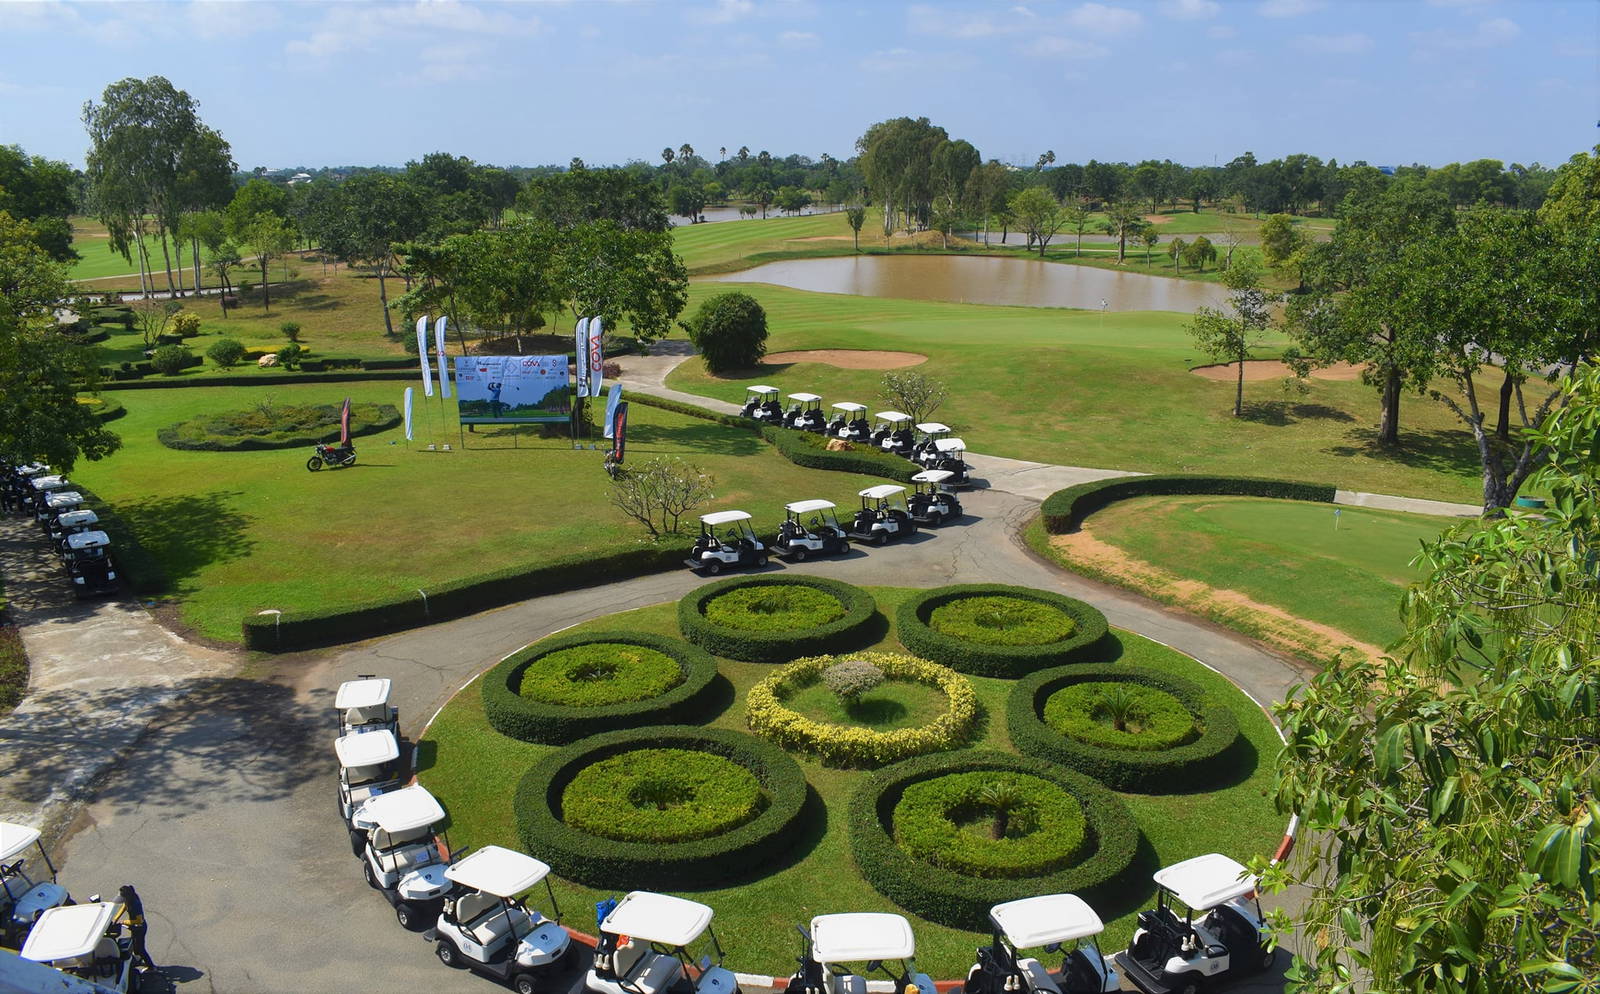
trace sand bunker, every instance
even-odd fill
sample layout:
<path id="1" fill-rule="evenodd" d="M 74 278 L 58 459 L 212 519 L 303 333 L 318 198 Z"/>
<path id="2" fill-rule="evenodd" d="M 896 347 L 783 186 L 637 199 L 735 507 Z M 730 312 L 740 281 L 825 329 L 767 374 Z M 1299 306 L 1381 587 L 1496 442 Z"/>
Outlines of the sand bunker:
<path id="1" fill-rule="evenodd" d="M 1154 225 L 1162 225 L 1172 223 L 1172 215 L 1145 215 L 1143 219 L 1147 222 Z"/>
<path id="2" fill-rule="evenodd" d="M 834 235 L 830 236 L 809 236 L 786 239 L 786 241 L 797 242 L 820 242 L 853 241 L 853 236 Z"/>
<path id="3" fill-rule="evenodd" d="M 1293 376 L 1294 372 L 1284 362 L 1269 360 L 1250 360 L 1245 363 L 1244 380 L 1249 382 L 1270 380 Z M 1359 379 L 1363 367 L 1348 363 L 1337 363 L 1329 366 L 1313 370 L 1310 375 L 1313 379 L 1333 381 L 1351 381 Z M 1238 374 L 1236 363 L 1219 364 L 1199 366 L 1189 370 L 1194 374 L 1210 380 L 1231 382 L 1236 381 Z"/>
<path id="4" fill-rule="evenodd" d="M 902 368 L 921 364 L 927 361 L 927 356 L 910 352 L 863 350 L 829 350 L 810 350 L 770 353 L 763 359 L 763 364 L 776 364 L 810 362 L 830 365 L 840 368 L 874 370 Z"/>

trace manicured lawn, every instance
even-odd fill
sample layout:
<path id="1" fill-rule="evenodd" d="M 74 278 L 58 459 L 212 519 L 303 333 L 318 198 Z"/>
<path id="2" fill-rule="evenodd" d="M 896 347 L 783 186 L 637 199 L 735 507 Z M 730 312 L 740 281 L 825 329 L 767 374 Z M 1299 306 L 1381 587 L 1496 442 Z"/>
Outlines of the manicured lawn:
<path id="1" fill-rule="evenodd" d="M 919 726 L 935 719 L 948 707 L 948 699 L 939 689 L 905 681 L 891 681 L 861 695 L 848 707 L 826 686 L 819 684 L 803 689 L 785 701 L 788 706 L 803 715 L 826 723 L 859 725 L 879 732 Z"/>
<path id="2" fill-rule="evenodd" d="M 848 799 L 865 774 L 831 769 L 797 756 L 809 782 L 826 806 L 826 820 L 786 865 L 773 866 L 768 876 L 686 894 L 715 908 L 717 930 L 734 970 L 782 975 L 791 971 L 799 943 L 792 927 L 820 913 L 898 910 L 859 876 L 850 853 L 846 817 Z M 1221 677 L 1172 651 L 1136 636 L 1121 633 L 1122 658 L 1132 664 L 1162 669 L 1200 684 L 1234 708 L 1248 744 L 1235 783 L 1209 793 L 1160 796 L 1123 795 L 1160 863 L 1219 849 L 1243 858 L 1273 851 L 1286 821 L 1273 810 L 1271 765 L 1280 743 L 1268 717 Z M 494 732 L 483 716 L 479 681 L 474 681 L 444 708 L 418 747 L 421 781 L 440 798 L 449 814 L 451 844 L 458 847 L 497 843 L 521 849 L 511 804 L 516 785 L 530 764 L 553 748 L 522 743 Z M 929 923 L 913 916 L 919 965 L 941 980 L 964 976 L 976 948 L 986 937 Z M 1130 937 L 1135 909 L 1153 897 L 1147 867 L 1135 863 L 1124 907 L 1103 909 L 1110 925 L 1101 948 L 1120 949 Z M 707 723 L 719 727 L 742 729 L 743 698 L 752 685 L 775 670 L 768 665 L 719 660 L 719 670 L 734 690 L 725 710 Z M 1010 750 L 1002 712 L 1011 681 L 971 677 L 987 717 L 975 747 Z M 666 604 L 615 615 L 578 626 L 578 631 L 621 627 L 676 636 L 674 605 Z M 559 881 L 555 887 L 569 925 L 593 930 L 592 905 L 607 893 Z M 889 618 L 910 590 L 871 587 L 882 613 Z M 879 648 L 903 652 L 891 629 Z"/>

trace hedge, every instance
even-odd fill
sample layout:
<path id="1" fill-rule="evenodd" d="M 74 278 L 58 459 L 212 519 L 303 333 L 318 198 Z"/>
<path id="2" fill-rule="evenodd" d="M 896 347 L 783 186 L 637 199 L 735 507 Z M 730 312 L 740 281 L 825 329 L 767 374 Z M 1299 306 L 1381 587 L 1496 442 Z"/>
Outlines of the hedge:
<path id="1" fill-rule="evenodd" d="M 1051 592 L 1024 587 L 995 584 L 963 584 L 935 588 L 915 594 L 901 605 L 897 614 L 897 635 L 910 652 L 968 674 L 1015 679 L 1037 670 L 1066 663 L 1093 660 L 1107 632 L 1106 618 L 1099 610 L 1082 601 Z M 1074 620 L 1075 632 L 1061 641 L 1035 645 L 986 645 L 954 638 L 932 629 L 928 620 L 934 610 L 955 600 L 974 596 L 1002 596 L 1036 601 L 1059 609 Z"/>
<path id="2" fill-rule="evenodd" d="M 676 843 L 722 835 L 755 818 L 767 803 L 759 783 L 751 771 L 729 759 L 702 751 L 647 748 L 586 764 L 569 783 L 561 798 L 563 819 L 571 828 L 616 841 Z"/>
<path id="3" fill-rule="evenodd" d="M 149 374 L 148 363 L 134 364 L 141 376 L 131 379 L 116 379 L 129 374 L 121 370 L 113 371 L 114 382 L 100 384 L 102 390 L 165 389 L 193 387 L 234 386 L 267 386 L 315 383 L 397 380 L 408 380 L 420 376 L 415 370 L 338 370 L 319 373 L 295 372 L 256 373 L 243 371 L 222 375 L 204 375 L 146 380 L 142 376 Z"/>
<path id="4" fill-rule="evenodd" d="M 681 598 L 678 605 L 678 627 L 686 638 L 714 654 L 726 658 L 756 662 L 784 662 L 802 656 L 843 652 L 876 641 L 868 629 L 876 613 L 876 605 L 869 593 L 845 582 L 822 577 L 784 574 L 736 577 L 705 584 Z M 843 617 L 815 626 L 780 632 L 758 632 L 715 625 L 704 616 L 706 602 L 729 591 L 763 586 L 803 586 L 823 591 L 838 600 L 846 608 Z"/>
<path id="5" fill-rule="evenodd" d="M 1035 876 L 1064 869 L 1077 862 L 1087 841 L 1087 823 L 1080 803 L 1059 785 L 1028 775 L 990 771 L 953 773 L 907 785 L 893 812 L 892 831 L 901 849 L 923 861 L 964 875 L 993 879 L 1012 879 Z M 1009 802 L 1004 835 L 993 837 L 997 798 Z M 975 831 L 985 817 L 991 822 L 989 833 Z"/>
<path id="6" fill-rule="evenodd" d="M 102 423 L 110 422 L 126 415 L 126 407 L 121 401 L 111 398 L 98 398 L 99 403 L 92 406 L 95 414 Z"/>
<path id="7" fill-rule="evenodd" d="M 533 766 L 521 780 L 514 799 L 514 810 L 521 841 L 563 877 L 596 888 L 700 889 L 786 860 L 805 825 L 809 788 L 798 763 L 775 747 L 738 731 L 677 725 L 627 729 L 590 736 L 554 752 Z M 560 820 L 561 795 L 576 774 L 592 764 L 628 751 L 647 748 L 680 748 L 713 753 L 735 761 L 755 775 L 767 797 L 766 807 L 753 819 L 725 833 L 708 838 L 676 843 L 615 841 L 578 830 Z"/>
<path id="8" fill-rule="evenodd" d="M 1038 759 L 984 751 L 967 751 L 918 757 L 885 768 L 867 777 L 851 799 L 849 810 L 850 844 L 860 873 L 876 890 L 905 910 L 950 927 L 986 932 L 989 927 L 988 914 L 993 905 L 1042 893 L 1072 892 L 1093 904 L 1119 904 L 1123 899 L 1124 878 L 1138 850 L 1141 834 L 1130 812 L 1109 789 L 1078 773 Z M 949 774 L 1003 770 L 1026 774 L 1057 784 L 1080 802 L 1088 827 L 1087 856 L 1076 865 L 1048 874 L 1017 879 L 988 879 L 969 876 L 930 864 L 903 851 L 892 837 L 893 812 L 907 786 Z"/>
<path id="9" fill-rule="evenodd" d="M 223 434 L 206 432 L 205 428 L 216 419 L 243 412 L 229 412 L 202 416 L 158 429 L 157 440 L 168 448 L 190 451 L 254 451 L 304 447 L 338 441 L 342 435 L 337 419 L 339 407 L 331 405 L 294 405 L 325 408 L 336 420 L 321 431 L 309 431 L 300 435 L 274 435 Z M 401 424 L 402 414 L 393 404 L 363 404 L 352 405 L 351 437 L 361 437 L 392 429 Z"/>
<path id="10" fill-rule="evenodd" d="M 717 675 L 716 662 L 702 649 L 678 640 L 637 632 L 592 632 L 555 637 L 538 642 L 507 657 L 485 675 L 482 693 L 485 714 L 491 726 L 504 735 L 527 742 L 561 744 L 621 726 L 658 725 L 699 719 L 712 705 L 716 690 L 710 685 Z M 649 699 L 592 707 L 572 707 L 529 700 L 520 694 L 521 677 L 530 664 L 550 653 L 594 642 L 611 642 L 640 646 L 658 651 L 678 662 L 684 680 L 662 694 Z"/>
<path id="11" fill-rule="evenodd" d="M 1118 790 L 1158 793 L 1190 790 L 1215 771 L 1221 757 L 1233 745 L 1239 734 L 1237 718 L 1227 706 L 1209 701 L 1201 688 L 1189 682 L 1154 670 L 1112 664 L 1071 666 L 1037 672 L 1018 682 L 1008 698 L 1006 710 L 1008 732 L 1014 746 L 1024 754 L 1073 768 Z M 1118 749 L 1084 743 L 1054 730 L 1042 718 L 1045 704 L 1056 691 L 1073 684 L 1125 680 L 1162 690 L 1177 698 L 1204 727 L 1200 736 L 1190 743 L 1159 751 Z"/>
<path id="12" fill-rule="evenodd" d="M 1080 484 L 1053 493 L 1042 502 L 1041 511 L 1046 531 L 1056 535 L 1076 531 L 1089 515 L 1115 502 L 1136 497 L 1174 495 L 1218 495 L 1247 496 L 1332 503 L 1336 488 L 1330 485 L 1247 477 L 1227 477 L 1195 474 L 1191 475 L 1152 475 L 1116 478 Z"/>

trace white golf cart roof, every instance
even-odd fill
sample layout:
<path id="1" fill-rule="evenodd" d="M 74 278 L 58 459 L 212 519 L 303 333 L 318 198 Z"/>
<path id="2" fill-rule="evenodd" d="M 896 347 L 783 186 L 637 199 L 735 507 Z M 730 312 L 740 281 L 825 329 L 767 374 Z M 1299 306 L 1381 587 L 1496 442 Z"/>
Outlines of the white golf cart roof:
<path id="1" fill-rule="evenodd" d="M 385 832 L 395 834 L 432 825 L 443 820 L 446 814 L 434 796 L 420 785 L 412 785 L 393 792 L 382 794 L 367 801 L 358 812 L 359 820 L 373 825 Z"/>
<path id="2" fill-rule="evenodd" d="M 920 423 L 915 426 L 917 430 L 927 434 L 941 434 L 953 431 L 950 427 L 941 423 L 933 422 Z"/>
<path id="3" fill-rule="evenodd" d="M 345 710 L 374 707 L 386 703 L 391 689 L 391 680 L 384 678 L 363 678 L 342 683 L 336 693 L 334 707 L 339 710 Z"/>
<path id="4" fill-rule="evenodd" d="M 1228 856 L 1212 853 L 1188 859 L 1157 871 L 1153 876 L 1154 882 L 1172 893 L 1187 906 L 1197 911 L 1208 910 L 1249 893 L 1257 888 L 1257 877 L 1250 875 L 1244 866 Z"/>
<path id="5" fill-rule="evenodd" d="M 51 467 L 47 464 L 39 463 L 32 463 L 15 468 L 16 474 L 26 477 L 31 477 L 48 472 Z"/>
<path id="6" fill-rule="evenodd" d="M 748 513 L 740 510 L 730 510 L 710 513 L 700 516 L 700 520 L 703 524 L 714 526 L 750 520 L 752 516 Z"/>
<path id="7" fill-rule="evenodd" d="M 910 416 L 901 412 L 890 410 L 876 413 L 874 418 L 893 423 L 907 422 L 911 420 Z"/>
<path id="8" fill-rule="evenodd" d="M 682 898 L 646 891 L 632 891 L 607 916 L 600 928 L 603 932 L 631 937 L 670 946 L 685 946 L 701 935 L 710 924 L 714 913 L 709 906 Z"/>
<path id="9" fill-rule="evenodd" d="M 871 499 L 882 499 L 905 493 L 905 489 L 902 485 L 884 484 L 867 488 L 859 492 L 858 496 Z"/>
<path id="10" fill-rule="evenodd" d="M 347 768 L 373 766 L 396 760 L 399 755 L 399 748 L 394 734 L 388 729 L 352 732 L 335 739 L 335 751 L 341 766 Z"/>
<path id="11" fill-rule="evenodd" d="M 934 445 L 938 452 L 961 452 L 965 450 L 965 446 L 964 441 L 960 438 L 952 437 L 935 440 Z"/>
<path id="12" fill-rule="evenodd" d="M 822 398 L 818 395 L 809 393 L 793 393 L 788 395 L 788 399 L 805 403 L 816 402 L 820 402 Z"/>
<path id="13" fill-rule="evenodd" d="M 747 387 L 747 392 L 764 395 L 775 395 L 780 392 L 776 387 L 761 385 Z"/>
<path id="14" fill-rule="evenodd" d="M 31 827 L 0 821 L 0 861 L 9 860 L 33 845 L 40 838 L 40 831 Z"/>
<path id="15" fill-rule="evenodd" d="M 98 523 L 98 517 L 94 511 L 87 509 L 81 509 L 66 512 L 59 516 L 57 520 L 58 524 L 64 527 L 76 527 L 82 525 Z"/>
<path id="16" fill-rule="evenodd" d="M 801 514 L 828 509 L 833 509 L 837 506 L 831 501 L 817 499 L 794 502 L 785 505 L 785 509 L 796 514 Z"/>
<path id="17" fill-rule="evenodd" d="M 1072 941 L 1102 933 L 1104 926 L 1102 920 L 1084 900 L 1073 894 L 1050 894 L 999 904 L 991 909 L 990 916 L 996 927 L 1018 948 L 1031 948 Z"/>
<path id="18" fill-rule="evenodd" d="M 58 489 L 68 486 L 69 482 L 66 477 L 60 475 L 36 476 L 31 482 L 33 488 L 40 491 Z"/>
<path id="19" fill-rule="evenodd" d="M 80 551 L 88 549 L 106 547 L 110 545 L 110 540 L 105 532 L 96 530 L 77 533 L 66 537 L 66 541 L 68 548 L 74 551 Z"/>
<path id="20" fill-rule="evenodd" d="M 911 478 L 912 482 L 935 484 L 942 484 L 954 475 L 951 471 L 934 469 L 920 471 Z"/>
<path id="21" fill-rule="evenodd" d="M 84 496 L 78 491 L 56 491 L 51 493 L 45 498 L 46 507 L 53 508 L 84 503 Z"/>
<path id="22" fill-rule="evenodd" d="M 22 958 L 38 962 L 54 962 L 88 955 L 92 952 L 111 924 L 117 905 L 109 902 L 56 907 L 44 911 L 34 924 L 21 951 Z"/>
<path id="23" fill-rule="evenodd" d="M 866 410 L 866 406 L 858 403 L 850 402 L 836 402 L 830 406 L 835 409 L 853 413 L 861 412 Z"/>
<path id="24" fill-rule="evenodd" d="M 813 917 L 811 924 L 812 956 L 819 963 L 843 963 L 874 960 L 908 959 L 915 954 L 915 941 L 909 922 L 902 916 L 890 913 L 843 913 Z"/>
<path id="25" fill-rule="evenodd" d="M 446 878 L 465 887 L 495 896 L 509 898 L 529 889 L 545 878 L 551 869 L 543 862 L 525 854 L 494 845 L 487 845 L 448 867 L 444 872 Z"/>

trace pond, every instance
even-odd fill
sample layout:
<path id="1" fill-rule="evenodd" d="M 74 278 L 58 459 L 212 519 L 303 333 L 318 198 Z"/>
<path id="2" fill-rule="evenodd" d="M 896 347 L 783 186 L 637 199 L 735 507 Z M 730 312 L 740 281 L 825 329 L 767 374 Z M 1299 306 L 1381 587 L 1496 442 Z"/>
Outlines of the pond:
<path id="1" fill-rule="evenodd" d="M 1191 313 L 1200 306 L 1222 306 L 1226 291 L 1219 285 L 1067 264 L 998 257 L 920 255 L 875 255 L 795 260 L 770 263 L 739 272 L 705 277 L 720 282 L 759 282 L 818 292 L 1015 306 L 1060 307 L 1130 311 L 1156 310 Z"/>

